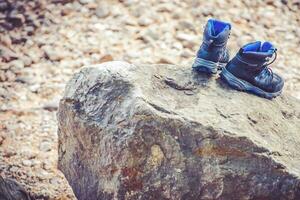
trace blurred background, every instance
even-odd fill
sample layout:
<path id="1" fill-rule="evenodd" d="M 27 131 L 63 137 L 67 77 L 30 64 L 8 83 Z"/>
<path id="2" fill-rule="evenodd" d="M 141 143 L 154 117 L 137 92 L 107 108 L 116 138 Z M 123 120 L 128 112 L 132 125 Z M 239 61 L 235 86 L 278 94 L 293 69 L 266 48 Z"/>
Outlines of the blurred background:
<path id="1" fill-rule="evenodd" d="M 32 195 L 36 199 L 75 199 L 65 179 L 56 167 L 57 157 L 57 139 L 56 112 L 65 84 L 74 72 L 85 65 L 95 64 L 113 60 L 123 60 L 133 63 L 166 63 L 180 65 L 191 65 L 201 42 L 203 28 L 208 18 L 215 18 L 232 23 L 232 33 L 228 44 L 233 57 L 241 45 L 258 40 L 271 41 L 278 49 L 278 57 L 271 69 L 283 76 L 286 82 L 284 92 L 300 100 L 300 0 L 208 0 L 61 0 L 0 0 L 0 175 L 6 177 L 12 177 L 22 184 Z"/>

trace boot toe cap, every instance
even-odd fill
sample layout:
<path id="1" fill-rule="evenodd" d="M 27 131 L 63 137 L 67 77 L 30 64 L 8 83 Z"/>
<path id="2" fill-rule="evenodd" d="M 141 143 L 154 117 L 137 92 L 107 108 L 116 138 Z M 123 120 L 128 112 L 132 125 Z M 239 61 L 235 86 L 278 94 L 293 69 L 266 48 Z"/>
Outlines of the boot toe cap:
<path id="1" fill-rule="evenodd" d="M 273 79 L 272 83 L 273 81 L 272 88 L 272 92 L 277 92 L 281 91 L 284 85 L 284 81 L 283 78 L 276 74 L 273 74 Z"/>

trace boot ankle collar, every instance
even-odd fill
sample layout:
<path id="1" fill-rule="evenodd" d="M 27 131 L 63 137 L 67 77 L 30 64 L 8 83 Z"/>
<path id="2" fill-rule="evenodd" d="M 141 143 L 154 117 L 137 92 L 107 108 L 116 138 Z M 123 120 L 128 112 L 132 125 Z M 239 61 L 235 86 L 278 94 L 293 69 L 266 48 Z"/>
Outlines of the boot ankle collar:
<path id="1" fill-rule="evenodd" d="M 216 43 L 213 39 L 209 39 L 209 40 L 204 39 L 203 42 L 205 44 L 209 46 L 213 45 L 212 46 L 222 47 L 226 46 L 227 41 L 225 41 L 221 43 Z"/>
<path id="2" fill-rule="evenodd" d="M 248 58 L 242 55 L 244 54 L 242 49 L 240 49 L 238 53 L 235 57 L 238 61 L 244 64 L 244 65 L 249 67 L 253 69 L 258 69 L 262 68 L 271 64 L 276 60 L 277 56 L 277 49 L 274 50 L 274 52 L 275 56 L 271 62 L 269 62 L 269 61 L 271 57 L 267 56 L 260 60 L 258 59 L 254 59 L 254 62 L 257 62 L 255 63 L 253 63 L 253 59 L 249 58 Z"/>
<path id="3" fill-rule="evenodd" d="M 259 68 L 264 64 L 262 63 L 251 63 L 242 58 L 242 57 L 239 52 L 235 57 L 238 61 L 244 63 L 242 64 L 246 65 L 250 67 Z"/>

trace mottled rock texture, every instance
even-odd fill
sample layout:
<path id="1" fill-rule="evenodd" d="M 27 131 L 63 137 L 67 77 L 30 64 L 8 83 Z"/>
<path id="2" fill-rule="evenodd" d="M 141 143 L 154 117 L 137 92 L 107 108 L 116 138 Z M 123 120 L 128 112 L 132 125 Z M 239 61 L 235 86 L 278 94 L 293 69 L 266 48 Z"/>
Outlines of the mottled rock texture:
<path id="1" fill-rule="evenodd" d="M 21 185 L 15 181 L 11 179 L 4 179 L 4 178 L 0 176 L 0 200 L 31 200 L 31 198 L 29 195 Z"/>
<path id="2" fill-rule="evenodd" d="M 227 200 L 248 199 L 262 200 L 277 199 L 292 200 L 300 199 L 300 102 L 284 95 L 271 101 L 248 94 L 232 90 L 217 77 L 210 77 L 193 72 L 189 66 L 161 65 L 133 65 L 122 62 L 109 62 L 84 68 L 73 76 L 67 85 L 64 96 L 60 102 L 58 114 L 59 128 L 59 168 L 65 175 L 79 200 L 142 199 L 180 199 L 184 200 L 207 199 Z"/>

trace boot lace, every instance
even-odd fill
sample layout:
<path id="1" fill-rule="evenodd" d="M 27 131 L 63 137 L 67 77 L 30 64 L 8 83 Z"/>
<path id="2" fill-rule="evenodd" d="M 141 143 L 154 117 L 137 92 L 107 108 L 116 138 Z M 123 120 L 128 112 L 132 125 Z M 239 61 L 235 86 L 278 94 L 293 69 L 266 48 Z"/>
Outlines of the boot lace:
<path id="1" fill-rule="evenodd" d="M 272 61 L 263 65 L 264 69 L 264 71 L 268 72 L 269 76 L 270 74 L 273 79 L 273 72 L 271 68 L 269 67 L 268 66 L 275 62 L 275 61 L 277 58 L 277 49 L 275 49 L 274 53 L 275 55 Z"/>

